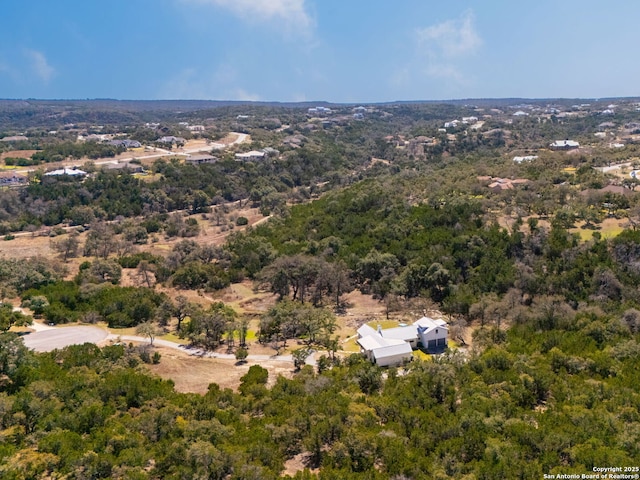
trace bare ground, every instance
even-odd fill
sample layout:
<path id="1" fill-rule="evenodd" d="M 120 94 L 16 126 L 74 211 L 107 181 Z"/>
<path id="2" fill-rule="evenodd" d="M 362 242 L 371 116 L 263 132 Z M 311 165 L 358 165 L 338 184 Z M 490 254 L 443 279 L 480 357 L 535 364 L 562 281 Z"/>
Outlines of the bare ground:
<path id="1" fill-rule="evenodd" d="M 295 476 L 297 472 L 302 471 L 306 468 L 308 468 L 310 453 L 308 452 L 303 452 L 296 455 L 290 459 L 285 462 L 285 469 L 283 475 Z M 317 474 L 320 470 L 316 468 L 312 470 L 310 467 L 309 471 L 313 474 Z"/>
<path id="2" fill-rule="evenodd" d="M 36 154 L 36 150 L 12 150 L 14 151 L 3 152 L 5 153 L 0 153 L 0 160 L 4 161 L 4 159 L 9 157 L 14 158 L 30 158 L 35 152 Z"/>
<path id="3" fill-rule="evenodd" d="M 206 394 L 209 384 L 216 383 L 222 388 L 238 389 L 241 377 L 247 373 L 251 365 L 258 364 L 269 371 L 269 386 L 273 385 L 279 375 L 289 378 L 293 375 L 293 366 L 290 362 L 268 361 L 258 363 L 250 361 L 239 365 L 233 360 L 194 357 L 176 350 L 156 346 L 155 350 L 159 351 L 162 356 L 159 365 L 148 365 L 149 371 L 165 379 L 174 380 L 176 392 Z"/>

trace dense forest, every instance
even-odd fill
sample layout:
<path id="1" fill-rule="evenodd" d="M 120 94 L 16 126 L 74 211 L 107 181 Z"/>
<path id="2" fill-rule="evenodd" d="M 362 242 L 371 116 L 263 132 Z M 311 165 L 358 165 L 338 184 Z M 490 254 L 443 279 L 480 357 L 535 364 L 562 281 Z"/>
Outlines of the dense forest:
<path id="1" fill-rule="evenodd" d="M 6 243 L 29 232 L 46 232 L 57 258 L 0 259 L 0 336 L 0 477 L 9 479 L 38 478 L 166 478 L 275 479 L 287 475 L 299 479 L 541 478 L 546 474 L 587 474 L 595 467 L 637 467 L 640 456 L 640 203 L 635 175 L 609 173 L 603 167 L 622 163 L 632 173 L 640 164 L 637 133 L 640 113 L 630 99 L 611 118 L 600 115 L 606 100 L 586 111 L 572 102 L 505 102 L 376 105 L 357 121 L 350 106 L 333 106 L 334 117 L 310 118 L 306 106 L 185 104 L 177 114 L 170 103 L 158 108 L 114 102 L 55 104 L 0 104 L 7 134 L 29 133 L 26 144 L 0 145 L 0 150 L 36 149 L 36 158 L 81 156 L 88 178 L 50 177 L 35 169 L 24 187 L 0 189 L 0 230 Z M 144 364 L 162 360 L 133 345 L 79 345 L 47 353 L 29 352 L 13 329 L 31 320 L 11 309 L 12 300 L 54 325 L 77 322 L 136 329 L 143 336 L 174 334 L 198 348 L 234 352 L 241 363 L 247 357 L 248 324 L 254 320 L 256 341 L 294 354 L 293 378 L 270 378 L 267 369 L 252 364 L 235 392 L 211 384 L 206 395 L 177 393 L 172 382 L 150 376 Z M 405 318 L 427 308 L 441 312 L 449 324 L 452 347 L 444 353 L 385 370 L 341 349 L 336 330 L 349 306 L 345 296 L 356 289 L 383 305 L 386 318 Z M 75 142 L 65 119 L 81 122 L 84 134 L 96 126 L 150 143 L 161 134 L 180 133 L 186 121 L 207 124 L 206 140 L 230 131 L 250 133 L 252 143 L 220 152 L 215 164 L 190 165 L 176 155 L 147 162 L 144 175 L 102 170 L 90 161 L 91 154 L 109 158 L 114 151 Z M 191 291 L 214 296 L 236 283 L 250 281 L 256 292 L 273 294 L 274 304 L 250 318 L 218 300 L 202 305 L 170 292 Z M 234 152 L 275 146 L 281 155 L 261 162 L 236 162 Z M 44 134 L 36 119 L 58 111 L 60 136 Z M 550 141 L 575 137 L 583 146 L 571 152 L 549 150 Z M 246 225 L 245 209 L 253 209 L 267 221 L 235 232 Z M 220 246 L 202 240 L 204 227 L 227 236 Z M 476 123 L 441 128 L 445 122 L 473 115 Z M 313 350 L 319 354 L 315 369 L 302 361 Z M 536 158 L 516 163 L 514 155 L 532 154 Z M 153 131 L 142 123 L 159 121 Z"/>

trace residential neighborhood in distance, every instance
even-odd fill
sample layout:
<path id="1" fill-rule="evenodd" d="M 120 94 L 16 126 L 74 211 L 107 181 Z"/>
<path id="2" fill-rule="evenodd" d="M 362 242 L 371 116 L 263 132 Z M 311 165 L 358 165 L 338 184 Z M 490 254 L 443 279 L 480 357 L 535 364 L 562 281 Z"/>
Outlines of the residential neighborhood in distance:
<path id="1" fill-rule="evenodd" d="M 171 103 L 126 103 L 108 101 L 0 101 L 0 291 L 1 345 L 5 354 L 0 395 L 8 406 L 0 426 L 8 441 L 0 455 L 0 472 L 98 472 L 105 478 L 135 471 L 147 479 L 220 471 L 228 478 L 252 465 L 247 478 L 316 478 L 355 478 L 375 471 L 374 478 L 423 478 L 422 472 L 468 473 L 479 478 L 494 467 L 509 479 L 514 468 L 535 479 L 545 472 L 586 472 L 596 453 L 602 463 L 631 464 L 635 458 L 633 401 L 638 397 L 634 353 L 640 340 L 639 245 L 640 98 L 597 100 L 489 100 L 369 104 Z M 74 122 L 60 120 L 57 111 L 73 116 Z M 166 452 L 181 451 L 179 463 Z M 428 430 L 416 437 L 418 423 Z M 23 468 L 25 455 L 35 460 Z"/>

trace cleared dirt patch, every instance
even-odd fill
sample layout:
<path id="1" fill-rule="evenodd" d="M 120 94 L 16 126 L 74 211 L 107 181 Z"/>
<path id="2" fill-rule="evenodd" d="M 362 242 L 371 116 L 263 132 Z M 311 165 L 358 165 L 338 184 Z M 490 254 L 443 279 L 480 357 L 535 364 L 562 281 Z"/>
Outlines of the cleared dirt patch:
<path id="1" fill-rule="evenodd" d="M 54 254 L 50 247 L 50 238 L 47 236 L 33 236 L 30 234 L 16 235 L 14 240 L 4 240 L 0 239 L 0 257 L 4 256 L 7 258 L 28 258 L 36 256 L 43 256 L 53 258 Z"/>
<path id="2" fill-rule="evenodd" d="M 15 150 L 6 152 L 0 154 L 0 160 L 4 160 L 6 158 L 31 158 L 32 155 L 38 151 L 36 150 Z"/>
<path id="3" fill-rule="evenodd" d="M 285 469 L 283 473 L 284 475 L 295 476 L 297 472 L 302 471 L 306 468 L 308 468 L 310 456 L 312 455 L 308 452 L 304 452 L 294 456 L 294 457 L 290 459 L 285 462 Z M 310 467 L 309 471 L 313 474 L 317 474 L 320 470 L 316 468 L 312 469 Z"/>
<path id="4" fill-rule="evenodd" d="M 237 390 L 240 384 L 240 378 L 247 373 L 251 365 L 258 364 L 269 371 L 269 378 L 268 385 L 273 385 L 279 375 L 289 378 L 293 375 L 293 365 L 288 362 L 271 361 L 259 362 L 250 361 L 245 364 L 237 365 L 234 360 L 195 357 L 179 351 L 160 347 L 155 349 L 162 355 L 160 363 L 156 365 L 148 365 L 149 371 L 165 379 L 170 379 L 174 381 L 176 391 L 184 393 L 191 393 L 206 394 L 209 384 L 216 383 L 222 388 Z"/>

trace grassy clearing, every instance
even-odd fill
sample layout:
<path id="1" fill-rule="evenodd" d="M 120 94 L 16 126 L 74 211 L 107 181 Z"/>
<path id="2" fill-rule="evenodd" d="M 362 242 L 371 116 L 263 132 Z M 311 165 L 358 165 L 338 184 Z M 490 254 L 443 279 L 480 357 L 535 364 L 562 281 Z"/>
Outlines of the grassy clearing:
<path id="1" fill-rule="evenodd" d="M 582 242 L 592 240 L 594 232 L 598 232 L 602 238 L 607 239 L 613 238 L 620 234 L 624 229 L 624 225 L 623 227 L 624 220 L 621 220 L 613 218 L 607 218 L 597 228 L 593 229 L 585 228 L 582 225 L 577 228 L 569 230 L 572 233 L 578 233 Z"/>
<path id="2" fill-rule="evenodd" d="M 375 320 L 367 323 L 371 328 L 377 329 L 379 324 L 382 329 L 386 329 L 393 328 L 400 326 L 399 322 L 395 320 Z"/>
<path id="3" fill-rule="evenodd" d="M 162 335 L 157 337 L 157 338 L 179 344 L 184 345 L 188 344 L 189 343 L 187 339 L 181 338 L 177 335 L 174 333 L 169 333 Z"/>
<path id="4" fill-rule="evenodd" d="M 347 341 L 341 344 L 341 350 L 347 352 L 356 353 L 360 352 L 360 346 L 356 343 L 356 338 L 352 338 Z"/>
<path id="5" fill-rule="evenodd" d="M 433 361 L 432 356 L 426 353 L 421 350 L 414 350 L 413 353 L 413 357 L 417 359 L 419 359 L 423 361 Z"/>

